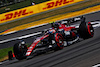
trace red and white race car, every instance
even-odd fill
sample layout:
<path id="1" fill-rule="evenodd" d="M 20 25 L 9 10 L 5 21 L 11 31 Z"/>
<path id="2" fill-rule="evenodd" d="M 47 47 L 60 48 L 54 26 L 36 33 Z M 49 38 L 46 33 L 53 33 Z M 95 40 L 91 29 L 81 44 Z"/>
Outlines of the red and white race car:
<path id="1" fill-rule="evenodd" d="M 47 30 L 42 32 L 43 33 L 44 33 L 43 35 L 35 39 L 33 43 L 27 48 L 27 47 L 24 42 L 24 41 L 19 42 L 15 44 L 13 48 L 15 57 L 17 58 L 15 59 L 21 60 L 27 58 L 27 57 L 32 55 L 34 54 L 38 54 L 43 52 L 47 52 L 51 50 L 56 50 L 65 48 L 63 47 L 66 46 L 78 41 L 80 37 L 81 38 L 86 39 L 93 37 L 94 33 L 94 30 L 91 23 L 89 22 L 85 22 L 85 18 L 83 16 L 81 19 L 81 22 L 79 26 L 78 27 L 74 26 L 68 25 L 69 22 L 65 22 L 57 23 L 59 22 L 51 23 L 52 27 L 51 28 Z"/>
<path id="2" fill-rule="evenodd" d="M 61 33 L 63 35 L 64 39 L 64 43 L 67 43 L 63 45 L 65 46 L 69 45 L 79 40 L 79 38 L 87 39 L 93 37 L 94 35 L 93 23 L 92 25 L 91 22 L 85 22 L 85 17 L 81 17 L 81 21 L 80 25 L 75 25 L 77 26 L 73 25 L 75 26 L 71 25 L 70 26 L 70 21 L 63 21 L 57 22 L 53 23 L 55 22 L 51 23 L 52 29 L 53 27 L 56 31 L 57 29 L 57 32 Z"/>
<path id="3" fill-rule="evenodd" d="M 63 47 L 63 40 L 64 42 L 63 38 L 64 39 L 62 35 L 63 34 L 57 33 L 54 29 L 50 29 L 50 30 L 45 32 L 41 37 L 36 38 L 32 44 L 31 43 L 30 47 L 27 48 L 27 47 L 24 42 L 25 41 L 21 41 L 15 44 L 13 48 L 15 57 L 16 57 L 16 59 L 20 60 L 24 59 L 28 56 L 35 54 L 35 55 L 38 54 L 43 53 L 41 52 L 46 52 L 52 50 L 54 50 L 63 49 L 64 45 Z"/>

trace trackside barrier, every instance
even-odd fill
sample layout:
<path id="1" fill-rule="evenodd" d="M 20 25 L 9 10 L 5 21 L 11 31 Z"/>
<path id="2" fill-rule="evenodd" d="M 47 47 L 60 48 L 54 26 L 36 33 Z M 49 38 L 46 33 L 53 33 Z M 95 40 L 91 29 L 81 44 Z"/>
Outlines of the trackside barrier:
<path id="1" fill-rule="evenodd" d="M 5 23 L 9 21 L 21 18 L 34 14 L 38 13 L 49 10 L 53 9 L 67 5 L 73 4 L 81 1 L 85 1 L 83 0 L 52 0 L 42 3 L 32 6 L 27 7 L 20 9 L 9 12 L 1 14 L 0 15 L 0 24 Z"/>

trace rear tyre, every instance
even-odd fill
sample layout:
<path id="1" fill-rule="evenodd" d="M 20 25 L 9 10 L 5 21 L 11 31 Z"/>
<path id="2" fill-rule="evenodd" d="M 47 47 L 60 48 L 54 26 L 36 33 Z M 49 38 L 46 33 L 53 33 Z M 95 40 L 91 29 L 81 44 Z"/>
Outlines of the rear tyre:
<path id="1" fill-rule="evenodd" d="M 93 37 L 94 35 L 94 30 L 92 24 L 90 22 L 86 23 L 87 22 L 81 22 L 81 23 L 79 27 L 79 33 L 80 37 L 84 38 L 82 39 L 87 39 Z"/>
<path id="2" fill-rule="evenodd" d="M 16 59 L 21 60 L 26 59 L 27 46 L 26 45 L 22 45 L 18 43 L 16 43 L 13 48 L 14 54 L 16 58 Z"/>

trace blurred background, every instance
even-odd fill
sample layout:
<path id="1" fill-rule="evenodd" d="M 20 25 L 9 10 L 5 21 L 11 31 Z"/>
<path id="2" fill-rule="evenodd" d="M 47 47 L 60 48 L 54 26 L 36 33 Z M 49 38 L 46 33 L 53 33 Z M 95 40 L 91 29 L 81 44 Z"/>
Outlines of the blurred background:
<path id="1" fill-rule="evenodd" d="M 0 14 L 14 10 L 22 8 L 29 6 L 31 6 L 34 1 L 36 5 L 37 4 L 44 2 L 49 1 L 51 0 L 0 0 Z"/>

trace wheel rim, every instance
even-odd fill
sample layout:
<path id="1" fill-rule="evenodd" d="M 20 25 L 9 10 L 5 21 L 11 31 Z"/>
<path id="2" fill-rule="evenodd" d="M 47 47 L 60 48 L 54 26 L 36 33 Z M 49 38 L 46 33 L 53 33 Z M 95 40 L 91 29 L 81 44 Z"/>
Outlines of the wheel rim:
<path id="1" fill-rule="evenodd" d="M 88 22 L 88 26 L 86 27 L 88 27 L 88 31 L 91 37 L 92 36 L 93 38 L 94 32 L 93 28 L 90 22 Z"/>
<path id="2" fill-rule="evenodd" d="M 57 33 L 55 39 L 56 37 L 56 41 L 59 48 L 62 49 L 64 47 L 63 44 L 63 40 L 62 35 Z"/>
<path id="3" fill-rule="evenodd" d="M 25 55 L 27 50 L 27 46 L 25 45 L 20 45 L 19 48 L 20 52 L 24 54 L 22 55 Z"/>

